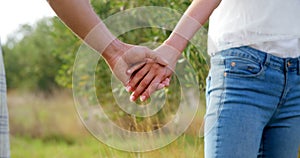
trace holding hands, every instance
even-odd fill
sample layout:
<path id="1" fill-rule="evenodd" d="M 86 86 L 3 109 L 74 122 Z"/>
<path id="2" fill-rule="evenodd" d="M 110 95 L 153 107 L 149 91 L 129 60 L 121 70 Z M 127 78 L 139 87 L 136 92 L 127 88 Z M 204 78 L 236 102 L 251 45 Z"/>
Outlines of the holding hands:
<path id="1" fill-rule="evenodd" d="M 100 53 L 104 57 L 113 73 L 123 84 L 129 92 L 133 92 L 130 98 L 133 102 L 140 97 L 140 101 L 145 101 L 155 91 L 169 85 L 170 78 L 175 68 L 177 60 L 189 41 L 206 20 L 213 10 L 221 2 L 207 0 L 193 1 L 183 16 L 177 24 L 167 41 L 153 51 L 143 46 L 136 46 L 127 44 L 120 41 L 110 32 L 95 12 L 90 4 L 90 0 L 74 0 L 70 1 L 66 0 L 47 0 L 60 19 L 79 37 L 85 41 L 89 46 Z M 203 14 L 198 13 L 199 10 L 203 10 Z"/>
<path id="2" fill-rule="evenodd" d="M 136 101 L 140 97 L 140 101 L 144 101 L 148 99 L 152 93 L 169 85 L 170 78 L 175 69 L 176 63 L 180 55 L 180 52 L 171 46 L 164 43 L 160 46 L 154 50 L 148 48 L 143 46 L 139 46 L 131 45 L 124 43 L 116 39 L 104 50 L 103 55 L 115 76 L 122 82 L 128 92 L 133 92 L 130 98 L 131 101 Z M 111 52 L 115 52 L 113 56 Z"/>
<path id="3" fill-rule="evenodd" d="M 171 75 L 175 70 L 176 64 L 179 57 L 181 53 L 177 50 L 171 46 L 168 45 L 164 43 L 160 46 L 154 50 L 154 57 L 162 60 L 168 63 L 165 65 L 160 63 L 156 60 L 152 58 L 152 60 L 146 60 L 149 62 L 146 62 L 144 66 L 137 71 L 136 71 L 135 67 L 129 69 L 128 72 L 131 76 L 131 78 L 128 84 L 127 85 L 127 89 L 129 92 L 133 92 L 130 98 L 131 101 L 135 101 L 140 95 L 140 100 L 143 101 L 147 100 L 150 96 L 153 93 L 157 90 L 161 89 L 169 85 Z"/>
<path id="4" fill-rule="evenodd" d="M 162 66 L 167 66 L 168 62 L 161 57 L 160 57 L 152 50 L 146 47 L 127 44 L 116 40 L 107 48 L 106 48 L 102 55 L 103 55 L 115 76 L 122 82 L 124 86 L 128 84 L 132 74 L 143 67 L 148 63 L 156 63 Z M 110 52 L 114 52 L 114 54 L 112 53 Z"/>

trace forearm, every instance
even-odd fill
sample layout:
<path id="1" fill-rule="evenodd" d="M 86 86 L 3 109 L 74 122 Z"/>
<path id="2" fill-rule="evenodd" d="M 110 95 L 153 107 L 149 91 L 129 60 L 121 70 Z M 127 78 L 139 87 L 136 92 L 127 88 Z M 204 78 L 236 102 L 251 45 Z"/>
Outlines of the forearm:
<path id="1" fill-rule="evenodd" d="M 101 21 L 94 11 L 90 4 L 89 0 L 48 0 L 48 2 L 59 18 L 76 34 L 81 38 L 84 39 L 91 29 L 101 22 Z"/>
<path id="2" fill-rule="evenodd" d="M 89 0 L 48 0 L 50 5 L 60 19 L 78 36 L 82 39 L 90 46 L 97 51 L 103 55 L 103 57 L 109 62 L 110 66 L 112 61 L 122 51 L 118 49 L 124 49 L 123 43 L 115 38 L 107 28 L 98 16 L 94 11 L 91 5 Z"/>
<path id="3" fill-rule="evenodd" d="M 192 37 L 202 26 L 208 19 L 209 17 L 217 6 L 219 5 L 220 1 L 221 0 L 194 0 L 185 12 L 183 17 L 182 17 L 170 36 L 169 37 L 165 42 L 166 44 L 171 46 L 181 52 L 184 50 L 189 41 Z"/>

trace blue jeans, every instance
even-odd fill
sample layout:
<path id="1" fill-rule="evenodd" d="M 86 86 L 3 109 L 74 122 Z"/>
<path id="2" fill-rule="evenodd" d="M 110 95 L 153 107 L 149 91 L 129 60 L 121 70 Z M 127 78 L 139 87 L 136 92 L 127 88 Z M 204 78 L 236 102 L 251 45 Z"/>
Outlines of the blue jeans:
<path id="1" fill-rule="evenodd" d="M 205 119 L 205 158 L 255 158 L 259 157 L 268 158 L 297 158 L 298 151 L 300 143 L 300 58 L 280 58 L 246 46 L 242 47 L 234 48 L 222 51 L 211 57 L 211 68 L 207 80 L 206 98 L 207 102 L 207 109 Z"/>

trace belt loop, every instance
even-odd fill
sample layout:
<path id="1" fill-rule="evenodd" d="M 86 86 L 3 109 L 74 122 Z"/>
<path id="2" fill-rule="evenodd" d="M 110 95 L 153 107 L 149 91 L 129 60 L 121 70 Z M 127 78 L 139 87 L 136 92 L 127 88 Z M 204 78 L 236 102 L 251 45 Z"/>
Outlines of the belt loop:
<path id="1" fill-rule="evenodd" d="M 267 53 L 265 53 L 266 55 L 265 56 L 265 60 L 263 64 L 265 66 L 269 65 L 270 61 L 270 59 L 271 55 Z"/>

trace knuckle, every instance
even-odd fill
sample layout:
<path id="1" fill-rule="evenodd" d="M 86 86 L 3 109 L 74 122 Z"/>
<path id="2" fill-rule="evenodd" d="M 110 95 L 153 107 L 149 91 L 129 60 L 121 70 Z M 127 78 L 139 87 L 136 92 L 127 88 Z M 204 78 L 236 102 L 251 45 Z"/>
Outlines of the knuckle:
<path id="1" fill-rule="evenodd" d="M 155 72 L 158 72 L 160 69 L 160 67 L 156 64 L 155 63 L 152 67 Z"/>
<path id="2" fill-rule="evenodd" d="M 170 70 L 169 72 L 167 68 L 163 73 L 163 77 L 167 77 L 170 76 Z"/>
<path id="3" fill-rule="evenodd" d="M 156 63 L 153 65 L 157 68 L 160 68 L 160 65 L 157 63 Z"/>
<path id="4" fill-rule="evenodd" d="M 166 78 L 164 73 L 160 73 L 156 76 L 157 78 L 157 80 L 161 81 L 165 78 Z"/>
<path id="5" fill-rule="evenodd" d="M 140 85 L 142 86 L 140 87 L 147 87 L 148 86 L 148 82 L 146 81 L 142 81 Z"/>
<path id="6" fill-rule="evenodd" d="M 165 73 L 164 73 L 159 77 L 163 79 L 164 79 L 168 77 L 169 76 Z"/>
<path id="7" fill-rule="evenodd" d="M 137 83 L 132 80 L 128 83 L 128 84 L 128 86 L 133 87 L 137 84 L 134 83 Z"/>
<path id="8" fill-rule="evenodd" d="M 142 70 L 137 73 L 136 74 L 134 77 L 134 79 L 139 79 L 143 77 L 144 75 L 142 74 L 144 74 Z"/>
<path id="9" fill-rule="evenodd" d="M 135 77 L 131 79 L 128 85 L 133 86 L 137 83 L 137 79 Z"/>
<path id="10" fill-rule="evenodd" d="M 149 49 L 147 47 L 143 46 L 142 46 L 139 48 L 143 51 L 147 51 Z"/>
<path id="11" fill-rule="evenodd" d="M 140 78 L 138 76 L 134 76 L 130 81 L 129 85 L 130 83 L 130 86 L 134 86 L 139 82 Z"/>

